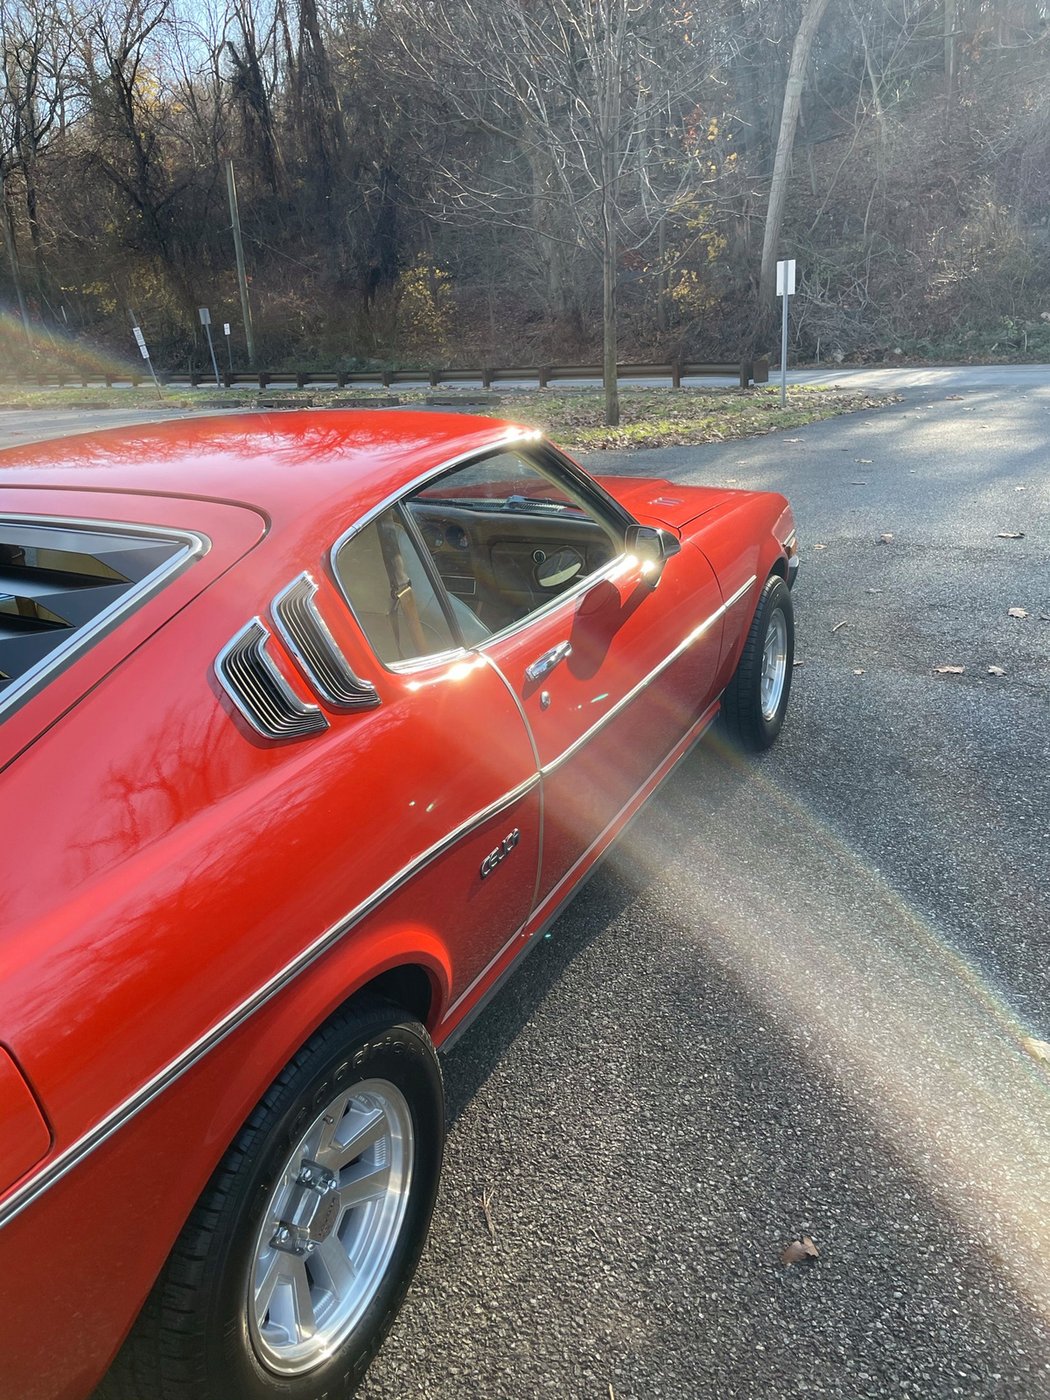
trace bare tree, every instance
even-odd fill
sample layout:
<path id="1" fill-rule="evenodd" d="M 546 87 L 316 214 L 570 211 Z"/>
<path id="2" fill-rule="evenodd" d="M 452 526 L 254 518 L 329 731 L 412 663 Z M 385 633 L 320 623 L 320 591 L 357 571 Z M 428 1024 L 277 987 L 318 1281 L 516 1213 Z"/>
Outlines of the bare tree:
<path id="1" fill-rule="evenodd" d="M 675 147 L 676 108 L 702 77 L 687 23 L 672 4 L 641 0 L 550 0 L 542 6 L 515 0 L 496 6 L 474 5 L 471 0 L 402 0 L 395 12 L 404 68 L 432 85 L 463 128 L 486 134 L 525 160 L 531 179 L 531 204 L 535 211 L 537 186 L 558 204 L 560 231 L 544 228 L 543 238 L 569 237 L 598 259 L 602 272 L 603 370 L 606 423 L 619 423 L 619 403 L 616 377 L 618 264 L 621 250 L 653 237 L 667 208 L 697 176 L 693 165 L 683 179 L 683 158 L 667 189 L 668 162 L 659 158 Z M 491 205 L 502 193 L 488 188 L 470 188 L 460 180 L 459 197 Z M 691 60 L 669 74 L 664 64 L 675 41 Z M 510 199 L 525 216 L 520 183 L 511 181 Z M 624 190 L 629 185 L 632 194 L 625 208 Z M 427 43 L 417 42 L 425 27 Z"/>
<path id="2" fill-rule="evenodd" d="M 785 206 L 789 173 L 806 74 L 818 29 L 830 0 L 807 0 L 794 42 L 786 86 L 765 222 L 761 260 L 758 313 L 760 321 L 770 315 L 773 299 L 778 247 Z"/>

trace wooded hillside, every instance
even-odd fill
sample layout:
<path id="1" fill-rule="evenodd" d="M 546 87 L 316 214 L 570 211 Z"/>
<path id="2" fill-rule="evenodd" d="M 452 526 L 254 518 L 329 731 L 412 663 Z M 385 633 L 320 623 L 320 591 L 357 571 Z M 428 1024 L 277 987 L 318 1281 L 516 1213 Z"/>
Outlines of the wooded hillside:
<path id="1" fill-rule="evenodd" d="M 786 90 L 801 96 L 785 169 L 783 221 L 772 255 L 799 259 L 794 335 L 799 354 L 839 357 L 1014 355 L 1050 358 L 1050 5 L 1032 0 L 543 0 L 102 0 L 0 0 L 4 85 L 0 106 L 5 245 L 0 273 L 0 355 L 24 358 L 19 290 L 37 350 L 74 337 L 132 356 L 131 316 L 143 326 L 158 363 L 177 369 L 205 360 L 196 307 L 233 324 L 236 361 L 246 364 L 225 163 L 235 170 L 258 362 L 351 367 L 357 362 L 471 364 L 596 359 L 611 316 L 621 358 L 716 357 L 769 346 L 759 267 Z M 790 60 L 808 13 L 814 34 L 793 90 Z"/>

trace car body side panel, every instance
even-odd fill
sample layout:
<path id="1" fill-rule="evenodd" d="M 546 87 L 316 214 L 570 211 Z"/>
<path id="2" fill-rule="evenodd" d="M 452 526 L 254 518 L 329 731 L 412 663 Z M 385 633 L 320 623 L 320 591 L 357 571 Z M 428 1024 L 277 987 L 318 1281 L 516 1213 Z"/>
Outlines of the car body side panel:
<path id="1" fill-rule="evenodd" d="M 669 558 L 655 589 L 636 560 L 627 559 L 535 625 L 484 646 L 520 702 L 535 740 L 544 781 L 544 837 L 540 889 L 541 903 L 560 898 L 562 880 L 632 794 L 638 790 L 712 697 L 719 657 L 721 595 L 711 567 L 701 553 L 691 549 Z M 571 652 L 542 680 L 529 681 L 526 669 L 549 649 L 568 643 Z M 706 623 L 706 631 L 687 642 L 693 632 Z"/>
<path id="2" fill-rule="evenodd" d="M 50 1117 L 60 1153 L 323 938 L 357 937 L 348 923 L 373 897 L 425 860 L 444 872 L 424 912 L 446 942 L 451 994 L 467 983 L 531 912 L 539 853 L 539 789 L 531 744 L 518 710 L 497 676 L 475 657 L 401 677 L 372 668 L 383 702 L 372 710 L 332 715 L 327 733 L 291 744 L 272 744 L 249 734 L 213 678 L 201 684 L 222 644 L 259 606 L 233 578 L 219 582 L 204 608 L 188 607 L 168 624 L 163 640 L 135 653 L 99 684 L 51 734 L 33 764 L 16 761 L 4 775 L 4 803 L 23 818 L 4 840 L 10 874 L 2 894 L 4 979 L 0 987 L 0 1024 Z M 515 827 L 521 832 L 512 856 L 484 881 L 479 870 L 487 853 Z M 275 641 L 270 646 L 294 688 L 309 698 L 291 663 Z M 337 631 L 341 604 L 327 591 L 321 604 Z M 124 716 L 121 745 L 113 745 L 113 715 Z M 465 833 L 444 852 L 440 843 L 461 827 Z"/>

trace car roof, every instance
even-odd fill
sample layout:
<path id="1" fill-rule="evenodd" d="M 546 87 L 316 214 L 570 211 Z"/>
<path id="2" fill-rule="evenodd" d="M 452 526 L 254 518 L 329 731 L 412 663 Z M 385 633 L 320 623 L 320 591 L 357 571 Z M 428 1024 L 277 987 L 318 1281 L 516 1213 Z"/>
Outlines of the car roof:
<path id="1" fill-rule="evenodd" d="M 513 439 L 522 440 L 536 435 L 506 422 L 464 414 L 385 410 L 300 411 L 197 417 L 94 432 L 0 451 L 0 487 L 41 487 L 216 499 L 247 505 L 276 518 L 321 512 L 337 501 L 342 511 L 362 512 L 432 470 L 472 452 Z"/>

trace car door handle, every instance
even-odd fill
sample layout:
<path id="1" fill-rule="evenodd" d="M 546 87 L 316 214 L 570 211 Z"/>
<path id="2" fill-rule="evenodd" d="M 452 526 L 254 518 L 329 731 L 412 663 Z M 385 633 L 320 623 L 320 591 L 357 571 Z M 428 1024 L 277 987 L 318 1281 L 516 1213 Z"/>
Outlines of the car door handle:
<path id="1" fill-rule="evenodd" d="M 537 681 L 547 675 L 563 660 L 572 654 L 572 644 L 566 640 L 557 644 L 544 653 L 529 665 L 525 671 L 526 679 L 531 682 Z"/>

